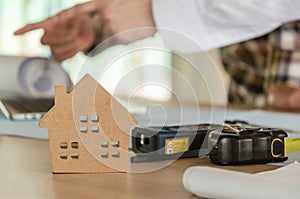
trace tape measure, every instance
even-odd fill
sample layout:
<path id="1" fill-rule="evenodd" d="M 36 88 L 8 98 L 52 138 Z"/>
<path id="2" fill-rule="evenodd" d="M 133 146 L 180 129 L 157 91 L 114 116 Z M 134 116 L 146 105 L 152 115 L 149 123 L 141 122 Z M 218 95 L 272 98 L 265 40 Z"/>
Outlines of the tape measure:
<path id="1" fill-rule="evenodd" d="M 253 164 L 258 164 L 276 162 L 281 162 L 287 160 L 288 158 L 286 155 L 286 143 L 287 133 L 283 130 L 271 128 L 244 128 L 237 125 L 224 126 L 222 131 L 218 130 L 210 133 L 210 137 L 209 139 L 213 148 L 209 155 L 210 158 L 213 163 L 221 165 L 230 165 Z"/>
<path id="2" fill-rule="evenodd" d="M 285 143 L 285 149 L 286 153 L 295 152 L 296 152 L 300 151 L 300 138 L 286 138 Z M 258 128 L 264 128 L 264 127 L 257 125 L 253 124 L 249 124 L 247 121 L 241 120 L 237 120 L 229 121 L 231 120 L 227 120 L 224 122 L 230 125 L 236 125 L 242 128 L 251 128 L 249 129 Z M 289 131 L 287 130 L 283 130 L 287 132 Z"/>
<path id="3" fill-rule="evenodd" d="M 295 152 L 296 152 L 300 151 L 300 138 L 287 138 L 286 141 L 286 153 Z"/>
<path id="4" fill-rule="evenodd" d="M 135 127 L 131 130 L 131 135 L 132 149 L 135 154 L 131 159 L 132 162 L 143 162 L 183 158 L 190 157 L 199 157 L 199 154 L 203 156 L 209 156 L 212 162 L 216 164 L 223 165 L 255 164 L 260 163 L 281 162 L 288 159 L 286 152 L 300 151 L 300 138 L 293 138 L 287 139 L 287 133 L 283 130 L 272 128 L 265 128 L 255 127 L 244 123 L 241 125 L 233 124 L 229 125 L 207 124 L 197 124 L 193 125 L 146 127 L 139 126 Z"/>
<path id="5" fill-rule="evenodd" d="M 211 132 L 218 129 L 222 129 L 222 125 L 212 124 L 193 124 L 191 125 L 167 126 L 146 127 L 140 126 L 134 127 L 131 131 L 132 152 L 135 152 L 135 156 L 131 158 L 131 162 L 144 162 L 174 159 L 192 157 L 199 157 L 199 152 L 206 156 L 210 150 L 208 148 L 208 142 L 207 137 L 209 134 Z"/>

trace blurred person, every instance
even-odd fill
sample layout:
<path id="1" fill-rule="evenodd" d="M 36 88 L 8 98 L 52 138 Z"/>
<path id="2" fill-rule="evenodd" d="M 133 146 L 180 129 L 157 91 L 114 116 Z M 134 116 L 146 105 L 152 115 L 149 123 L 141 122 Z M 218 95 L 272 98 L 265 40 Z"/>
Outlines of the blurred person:
<path id="1" fill-rule="evenodd" d="M 229 89 L 229 103 L 248 105 L 258 107 L 263 107 L 267 106 L 285 109 L 300 109 L 300 42 L 300 21 L 283 24 L 283 25 L 270 33 L 260 37 L 221 48 L 221 57 L 225 68 L 231 77 L 231 81 Z"/>
<path id="2" fill-rule="evenodd" d="M 49 45 L 53 55 L 57 60 L 62 61 L 71 57 L 80 51 L 88 51 L 106 38 L 128 30 L 150 27 L 155 27 L 140 34 L 132 34 L 126 37 L 117 37 L 120 43 L 128 43 L 151 36 L 162 28 L 176 31 L 194 40 L 200 44 L 199 47 L 190 47 L 175 41 L 161 34 L 166 43 L 171 49 L 185 53 L 198 52 L 226 46 L 262 36 L 274 30 L 283 24 L 300 19 L 300 1 L 288 0 L 267 0 L 263 1 L 257 0 L 240 1 L 240 0 L 201 0 L 195 1 L 177 0 L 94 0 L 89 2 L 77 5 L 71 8 L 65 10 L 43 21 L 27 25 L 15 32 L 17 36 L 36 29 L 43 29 L 44 33 L 41 39 L 41 43 L 45 45 Z M 275 101 L 279 104 L 272 104 L 276 107 L 284 106 L 288 108 L 296 108 L 300 107 L 300 90 L 296 87 L 289 87 L 289 92 L 280 99 L 276 98 L 279 88 L 272 84 L 262 89 L 264 82 L 255 76 L 260 73 L 253 69 L 249 75 L 249 79 L 260 80 L 256 84 L 262 84 L 257 87 L 266 95 L 270 90 L 274 93 L 268 97 L 270 103 Z M 232 64 L 224 59 L 225 66 L 229 66 Z M 231 55 L 225 53 L 225 49 L 223 49 L 223 57 Z M 247 95 L 248 90 L 244 90 L 244 95 Z M 256 105 L 254 101 L 253 99 L 252 105 Z M 231 98 L 235 94 L 230 94 Z M 253 95 L 249 95 L 249 99 Z"/>

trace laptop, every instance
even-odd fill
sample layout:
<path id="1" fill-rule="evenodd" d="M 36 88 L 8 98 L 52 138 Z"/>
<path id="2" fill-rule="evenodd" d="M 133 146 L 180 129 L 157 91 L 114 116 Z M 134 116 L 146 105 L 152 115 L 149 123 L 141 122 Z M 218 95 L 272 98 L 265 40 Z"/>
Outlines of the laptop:
<path id="1" fill-rule="evenodd" d="M 42 118 L 44 114 L 48 112 L 54 105 L 54 99 L 52 98 L 49 98 L 45 99 L 12 99 L 0 100 L 0 108 L 3 114 L 8 118 L 14 120 L 38 120 Z"/>
<path id="2" fill-rule="evenodd" d="M 63 69 L 60 64 L 50 58 L 42 57 L 25 57 L 0 55 L 0 111 L 8 118 L 14 120 L 38 120 L 54 106 L 54 86 L 57 84 L 65 84 L 69 90 L 73 85 L 68 75 Z"/>

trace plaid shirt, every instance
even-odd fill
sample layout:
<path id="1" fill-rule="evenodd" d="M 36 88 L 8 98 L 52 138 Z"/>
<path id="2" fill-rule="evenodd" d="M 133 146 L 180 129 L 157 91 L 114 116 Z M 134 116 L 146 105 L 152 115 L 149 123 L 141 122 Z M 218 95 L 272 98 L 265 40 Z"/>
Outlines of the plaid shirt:
<path id="1" fill-rule="evenodd" d="M 267 92 L 269 85 L 273 83 L 282 83 L 296 86 L 300 86 L 300 21 L 289 23 L 282 25 L 281 27 L 270 33 L 261 37 L 251 40 L 222 48 L 221 49 L 221 55 L 223 62 L 225 68 L 231 77 L 231 81 L 229 91 L 229 103 L 249 105 L 258 107 L 262 107 L 266 106 Z"/>

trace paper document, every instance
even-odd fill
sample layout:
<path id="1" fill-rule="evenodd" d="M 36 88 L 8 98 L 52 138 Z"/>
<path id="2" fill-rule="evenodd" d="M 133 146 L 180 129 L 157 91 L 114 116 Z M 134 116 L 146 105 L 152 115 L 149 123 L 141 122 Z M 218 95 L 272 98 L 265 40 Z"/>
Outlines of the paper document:
<path id="1" fill-rule="evenodd" d="M 0 99 L 8 99 L 20 97 L 33 98 L 48 98 L 54 96 L 54 84 L 66 84 L 69 90 L 72 86 L 72 82 L 67 74 L 60 65 L 60 64 L 50 59 L 42 57 L 26 57 L 10 56 L 6 56 L 0 55 Z"/>
<path id="2" fill-rule="evenodd" d="M 263 199 L 267 198 L 280 199 L 284 198 L 295 199 L 300 197 L 300 182 L 298 178 L 300 175 L 300 163 L 293 163 L 291 164 L 273 171 L 268 171 L 256 174 L 251 174 L 234 171 L 220 169 L 209 167 L 193 167 L 189 168 L 184 172 L 183 181 L 184 186 L 187 190 L 200 197 L 213 198 L 219 198 L 238 199 L 242 198 L 247 199 L 259 198 Z"/>

